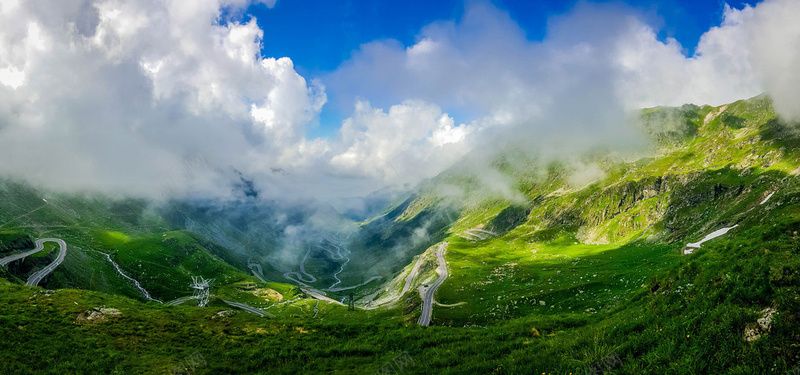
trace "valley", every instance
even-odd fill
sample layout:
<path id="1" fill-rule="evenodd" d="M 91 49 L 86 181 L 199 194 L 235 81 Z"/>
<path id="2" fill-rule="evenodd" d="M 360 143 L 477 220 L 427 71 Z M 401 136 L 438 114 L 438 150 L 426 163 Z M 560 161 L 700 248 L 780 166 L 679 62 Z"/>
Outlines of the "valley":
<path id="1" fill-rule="evenodd" d="M 631 156 L 595 149 L 580 163 L 594 163 L 604 174 L 588 183 L 574 183 L 578 161 L 548 160 L 532 154 L 523 155 L 511 144 L 492 158 L 492 168 L 507 177 L 515 196 L 485 186 L 473 170 L 457 165 L 423 183 L 375 217 L 355 223 L 336 216 L 335 225 L 319 226 L 318 216 L 332 214 L 307 202 L 291 204 L 246 198 L 231 202 L 179 201 L 160 203 L 100 196 L 54 193 L 11 180 L 0 180 L 0 329 L 4 354 L 13 352 L 18 361 L 0 363 L 0 373 L 58 372 L 163 373 L 178 359 L 200 352 L 206 364 L 196 373 L 371 373 L 404 352 L 414 361 L 403 373 L 583 373 L 614 353 L 619 360 L 608 373 L 785 373 L 800 360 L 799 314 L 800 224 L 800 138 L 777 118 L 770 97 L 760 96 L 721 107 L 664 107 L 642 110 L 643 123 L 655 146 L 648 153 Z M 35 346 L 51 335 L 42 350 L 73 353 L 73 360 L 52 363 L 36 361 Z M 200 308 L 191 288 L 194 276 L 210 280 L 208 305 Z M 769 328 L 758 328 L 762 310 L 775 309 Z M 747 329 L 760 334 L 754 341 L 744 339 Z"/>

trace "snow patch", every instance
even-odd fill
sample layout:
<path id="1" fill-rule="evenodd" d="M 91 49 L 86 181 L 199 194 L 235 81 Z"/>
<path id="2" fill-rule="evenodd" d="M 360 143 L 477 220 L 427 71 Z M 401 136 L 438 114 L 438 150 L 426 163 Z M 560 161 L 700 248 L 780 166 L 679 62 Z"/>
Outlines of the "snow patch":
<path id="1" fill-rule="evenodd" d="M 763 205 L 764 204 L 773 196 L 775 192 L 774 191 L 770 193 L 759 205 Z"/>
<path id="2" fill-rule="evenodd" d="M 725 234 L 732 229 L 739 226 L 738 224 L 731 227 L 722 228 L 707 235 L 701 240 L 696 243 L 689 243 L 685 246 L 689 249 L 684 250 L 684 254 L 691 254 L 695 249 L 699 249 L 703 243 L 710 240 L 721 236 Z"/>

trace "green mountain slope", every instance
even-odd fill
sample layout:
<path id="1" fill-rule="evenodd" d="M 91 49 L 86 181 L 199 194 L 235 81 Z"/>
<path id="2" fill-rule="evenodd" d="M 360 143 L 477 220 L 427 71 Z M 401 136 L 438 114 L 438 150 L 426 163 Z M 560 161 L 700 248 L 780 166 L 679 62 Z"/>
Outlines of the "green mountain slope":
<path id="1" fill-rule="evenodd" d="M 445 206 L 461 212 L 459 218 L 447 226 L 452 280 L 443 286 L 439 294 L 443 304 L 468 303 L 437 313 L 448 324 L 481 323 L 534 313 L 557 314 L 607 308 L 621 301 L 648 281 L 653 273 L 679 263 L 683 246 L 717 229 L 741 224 L 740 232 L 752 215 L 768 215 L 773 206 L 758 204 L 772 193 L 774 202 L 780 202 L 788 187 L 794 183 L 800 162 L 795 145 L 797 136 L 792 127 L 777 120 L 769 99 L 763 96 L 715 108 L 691 106 L 648 109 L 643 114 L 645 127 L 658 145 L 655 156 L 627 161 L 611 153 L 596 151 L 589 159 L 605 176 L 585 186 L 577 186 L 573 181 L 577 172 L 573 162 L 543 162 L 528 158 L 510 163 L 507 154 L 500 154 L 493 164 L 496 173 L 504 175 L 512 186 L 523 194 L 522 202 L 493 194 L 481 186 L 477 173 L 459 168 L 448 171 L 421 189 L 416 198 L 402 206 L 404 212 L 385 217 L 400 225 L 419 214 Z M 439 194 L 449 185 L 461 189 L 458 201 Z M 481 240 L 466 232 L 472 229 L 484 230 Z"/>
<path id="2" fill-rule="evenodd" d="M 185 204 L 171 203 L 164 208 L 143 200 L 112 198 L 94 194 L 60 194 L 38 190 L 24 183 L 0 180 L 0 254 L 4 256 L 32 249 L 35 238 L 55 237 L 63 239 L 69 246 L 63 263 L 40 284 L 50 289 L 77 288 L 104 292 L 145 300 L 144 295 L 129 278 L 137 281 L 154 299 L 165 301 L 192 294 L 190 286 L 192 275 L 212 279 L 220 294 L 232 300 L 252 300 L 252 293 L 238 293 L 238 283 L 259 281 L 251 275 L 246 263 L 246 256 L 218 244 L 173 222 L 175 215 L 188 209 Z M 32 273 L 48 264 L 55 253 L 40 252 L 34 256 L 11 263 L 4 271 L 8 277 L 23 282 Z M 278 289 L 291 289 L 289 285 L 279 284 Z M 256 299 L 264 304 L 265 299 Z"/>
<path id="3" fill-rule="evenodd" d="M 718 107 L 653 108 L 642 111 L 644 128 L 654 142 L 652 150 L 631 157 L 606 150 L 591 150 L 570 160 L 548 160 L 511 144 L 486 165 L 464 163 L 421 185 L 412 197 L 364 224 L 346 240 L 353 263 L 342 277 L 346 286 L 375 274 L 384 276 L 384 285 L 371 284 L 354 290 L 360 308 L 400 289 L 419 258 L 419 272 L 406 296 L 384 308 L 348 310 L 345 306 L 304 298 L 304 292 L 278 283 L 261 284 L 248 277 L 241 258 L 197 234 L 178 230 L 155 215 L 151 231 L 132 229 L 133 221 L 102 214 L 104 232 L 77 232 L 70 238 L 113 253 L 123 267 L 163 296 L 177 296 L 188 275 L 199 270 L 215 273 L 226 286 L 216 293 L 253 304 L 267 302 L 276 318 L 260 318 L 240 311 L 229 317 L 213 316 L 227 307 L 219 297 L 207 308 L 162 306 L 94 292 L 62 289 L 51 295 L 13 283 L 1 281 L 0 330 L 5 337 L 3 354 L 23 360 L 0 362 L 3 372 L 76 372 L 163 373 L 180 361 L 197 373 L 365 373 L 389 366 L 403 373 L 483 373 L 516 374 L 545 373 L 694 374 L 698 373 L 783 374 L 800 366 L 800 272 L 800 177 L 800 131 L 776 117 L 769 98 L 762 96 Z M 415 327 L 421 301 L 418 288 L 434 279 L 435 258 L 430 249 L 440 241 L 449 242 L 445 255 L 449 276 L 435 296 L 431 328 Z M 10 203 L 2 218 L 17 223 L 3 230 L 0 240 L 11 251 L 48 230 Z M 324 250 L 315 250 L 308 270 L 320 276 L 318 288 L 328 284 L 338 262 L 326 263 Z M 122 313 L 88 325 L 80 316 L 102 305 L 119 309 Z M 41 208 L 66 226 L 79 224 L 62 209 Z M 14 200 L 32 205 L 41 197 L 22 192 Z M 269 289 L 283 295 L 281 301 L 296 300 L 291 304 L 277 306 L 277 297 L 262 298 Z M 728 232 L 696 246 L 687 246 L 722 228 Z M 96 361 L 71 360 L 95 353 Z M 41 339 L 50 335 L 65 338 L 60 342 Z"/>

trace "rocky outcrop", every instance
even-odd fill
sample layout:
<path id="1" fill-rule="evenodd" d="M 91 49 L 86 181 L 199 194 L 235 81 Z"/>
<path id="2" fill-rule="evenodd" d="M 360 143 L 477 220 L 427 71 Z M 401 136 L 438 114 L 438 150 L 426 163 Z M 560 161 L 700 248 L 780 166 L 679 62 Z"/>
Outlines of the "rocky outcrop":
<path id="1" fill-rule="evenodd" d="M 773 315 L 777 313 L 776 309 L 769 307 L 771 308 L 766 308 L 761 311 L 760 316 L 755 323 L 751 323 L 746 326 L 744 332 L 744 339 L 748 342 L 752 342 L 766 335 L 770 332 L 773 318 Z"/>
<path id="2" fill-rule="evenodd" d="M 587 202 L 592 202 L 594 207 L 581 206 L 575 208 L 582 210 L 580 226 L 577 234 L 579 239 L 585 243 L 605 244 L 628 236 L 635 232 L 643 230 L 662 219 L 672 191 L 685 185 L 692 176 L 684 175 L 670 175 L 645 178 L 634 181 L 628 181 L 610 186 L 588 197 Z M 654 198 L 658 199 L 647 206 L 641 206 L 642 202 Z"/>
<path id="3" fill-rule="evenodd" d="M 220 311 L 212 316 L 212 319 L 221 319 L 228 318 L 234 315 L 235 315 L 236 312 L 232 310 L 222 310 L 224 311 Z"/>
<path id="4" fill-rule="evenodd" d="M 76 323 L 91 324 L 95 324 L 104 322 L 113 317 L 121 316 L 122 314 L 120 310 L 113 308 L 108 308 L 104 306 L 96 307 L 87 311 L 80 313 L 76 319 Z"/>

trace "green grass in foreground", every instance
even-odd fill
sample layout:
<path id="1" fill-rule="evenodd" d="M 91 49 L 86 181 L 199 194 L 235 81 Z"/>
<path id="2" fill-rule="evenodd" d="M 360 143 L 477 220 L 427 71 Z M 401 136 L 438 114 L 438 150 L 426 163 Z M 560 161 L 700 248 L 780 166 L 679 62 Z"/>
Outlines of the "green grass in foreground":
<path id="1" fill-rule="evenodd" d="M 783 374 L 797 365 L 800 351 L 799 299 L 800 244 L 795 234 L 800 228 L 800 218 L 775 221 L 765 226 L 755 226 L 709 244 L 690 257 L 682 257 L 646 282 L 646 286 L 633 287 L 619 304 L 593 314 L 564 312 L 499 320 L 484 327 L 420 327 L 402 324 L 401 315 L 356 311 L 347 319 L 344 314 L 327 312 L 333 319 L 310 319 L 299 314 L 273 319 L 256 317 L 239 311 L 231 318 L 212 318 L 215 313 L 227 307 L 164 307 L 144 304 L 120 297 L 75 290 L 59 290 L 49 297 L 40 290 L 0 281 L 0 333 L 5 339 L 0 343 L 1 373 L 161 373 L 198 352 L 205 363 L 195 369 L 197 373 L 371 373 L 405 352 L 412 361 L 404 361 L 404 374 L 450 373 L 553 374 L 576 373 L 614 353 L 621 360 L 612 371 L 619 374 L 695 374 L 700 373 Z M 743 339 L 743 329 L 757 319 L 761 309 L 771 306 L 777 309 L 770 334 L 750 344 Z M 76 323 L 76 317 L 85 310 L 103 305 L 120 309 L 123 315 L 95 324 Z M 446 310 L 438 307 L 437 318 Z M 600 254 L 626 250 L 610 249 Z"/>

